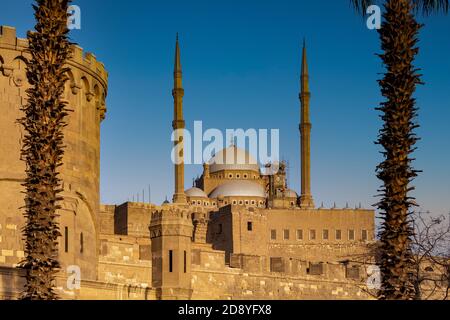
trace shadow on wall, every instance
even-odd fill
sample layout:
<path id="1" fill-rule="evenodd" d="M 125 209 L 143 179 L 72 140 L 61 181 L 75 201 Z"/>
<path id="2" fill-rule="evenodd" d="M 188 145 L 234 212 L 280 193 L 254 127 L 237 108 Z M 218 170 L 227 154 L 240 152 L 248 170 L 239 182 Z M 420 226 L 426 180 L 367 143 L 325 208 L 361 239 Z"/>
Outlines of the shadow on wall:
<path id="1" fill-rule="evenodd" d="M 0 267 L 0 300 L 15 300 L 19 298 L 20 294 L 23 290 L 25 283 L 25 271 L 20 269 L 8 267 Z"/>

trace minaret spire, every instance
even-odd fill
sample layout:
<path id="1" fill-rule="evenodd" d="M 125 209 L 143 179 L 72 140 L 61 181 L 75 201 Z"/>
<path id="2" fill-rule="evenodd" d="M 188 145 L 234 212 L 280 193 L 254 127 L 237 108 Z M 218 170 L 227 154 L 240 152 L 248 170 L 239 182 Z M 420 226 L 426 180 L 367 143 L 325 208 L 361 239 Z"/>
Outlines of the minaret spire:
<path id="1" fill-rule="evenodd" d="M 302 63 L 301 72 L 301 92 L 308 93 L 309 95 L 309 75 L 307 59 L 307 54 L 306 41 L 304 38 L 303 43 Z M 309 110 L 309 106 L 308 104 L 308 108 Z"/>
<path id="2" fill-rule="evenodd" d="M 301 108 L 301 121 L 300 125 L 301 145 L 301 187 L 300 208 L 314 208 L 314 203 L 311 191 L 311 184 L 310 171 L 311 167 L 310 162 L 310 135 L 312 126 L 310 120 L 310 97 L 311 95 L 309 89 L 309 76 L 307 58 L 306 42 L 304 39 L 303 44 L 303 48 L 301 72 L 301 90 L 300 94 Z"/>
<path id="3" fill-rule="evenodd" d="M 174 100 L 174 119 L 172 125 L 174 132 L 174 146 L 175 156 L 173 160 L 175 161 L 175 191 L 173 197 L 173 203 L 186 203 L 186 196 L 184 192 L 184 136 L 185 122 L 183 116 L 183 104 L 184 90 L 182 86 L 182 73 L 180 52 L 178 34 L 177 32 L 175 53 L 174 72 L 174 87 L 172 93 Z"/>
<path id="4" fill-rule="evenodd" d="M 174 72 L 179 72 L 181 73 L 181 59 L 180 55 L 179 40 L 179 36 L 177 32 L 176 39 L 176 47 L 174 68 Z M 180 76 L 181 79 L 181 74 Z"/>

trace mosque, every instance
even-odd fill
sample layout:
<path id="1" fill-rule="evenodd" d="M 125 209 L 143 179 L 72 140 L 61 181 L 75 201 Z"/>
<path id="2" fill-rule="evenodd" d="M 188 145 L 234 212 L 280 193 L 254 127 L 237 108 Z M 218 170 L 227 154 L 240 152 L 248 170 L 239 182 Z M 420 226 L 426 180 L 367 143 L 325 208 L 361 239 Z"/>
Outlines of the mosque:
<path id="1" fill-rule="evenodd" d="M 310 161 L 310 136 L 311 128 L 309 107 L 310 103 L 309 81 L 306 46 L 304 42 L 301 75 L 301 91 L 300 96 L 301 106 L 301 122 L 299 127 L 301 136 L 301 196 L 299 197 L 295 191 L 288 188 L 286 181 L 286 163 L 264 164 L 268 166 L 277 166 L 272 170 L 263 170 L 269 174 L 263 176 L 257 161 L 245 150 L 239 148 L 234 144 L 214 155 L 203 167 L 203 175 L 195 181 L 195 187 L 184 191 L 184 163 L 175 165 L 175 190 L 173 200 L 174 204 L 188 203 L 192 205 L 199 205 L 217 207 L 221 207 L 229 205 L 238 205 L 248 207 L 293 209 L 297 208 L 310 209 L 314 208 L 314 202 L 311 194 Z M 177 37 L 175 54 L 174 73 L 174 87 L 173 91 L 174 103 L 174 113 L 173 130 L 185 129 L 183 115 L 183 101 L 184 91 L 182 85 L 182 73 L 179 42 Z M 174 145 L 182 150 L 183 137 L 179 136 Z M 183 162 L 176 158 L 176 163 Z"/>
<path id="2" fill-rule="evenodd" d="M 370 299 L 365 286 L 367 275 L 364 263 L 359 260 L 368 256 L 368 246 L 375 241 L 374 211 L 360 208 L 325 208 L 316 206 L 311 192 L 310 157 L 310 135 L 311 131 L 309 79 L 306 44 L 303 48 L 300 93 L 300 114 L 301 178 L 300 195 L 287 184 L 285 163 L 279 163 L 275 174 L 266 174 L 249 153 L 233 144 L 217 153 L 203 165 L 203 172 L 190 189 L 185 190 L 184 162 L 178 160 L 174 166 L 174 194 L 171 202 L 167 201 L 161 205 L 136 202 L 117 204 L 100 204 L 100 127 L 106 116 L 106 101 L 108 86 L 108 74 L 104 65 L 91 53 L 84 54 L 80 47 L 73 45 L 73 56 L 67 65 L 70 69 L 64 97 L 74 111 L 70 114 L 65 134 L 66 150 L 61 175 L 64 182 L 59 222 L 62 235 L 59 244 L 59 258 L 62 268 L 57 278 L 56 288 L 63 299 L 127 299 L 131 300 L 188 299 Z M 15 120 L 21 116 L 20 106 L 26 101 L 26 88 L 25 64 L 28 58 L 27 40 L 18 38 L 13 27 L 1 26 L 0 34 L 0 131 L 4 139 L 0 139 L 0 299 L 16 299 L 23 286 L 22 270 L 15 268 L 25 255 L 21 232 L 25 220 L 22 215 L 24 164 L 20 159 L 22 130 Z M 175 50 L 173 98 L 174 104 L 173 130 L 184 129 L 182 72 L 180 48 L 177 38 Z M 175 146 L 183 146 L 183 134 L 175 140 Z M 68 278 L 76 282 L 76 286 L 69 285 Z M 81 271 L 73 275 L 74 266 Z"/>

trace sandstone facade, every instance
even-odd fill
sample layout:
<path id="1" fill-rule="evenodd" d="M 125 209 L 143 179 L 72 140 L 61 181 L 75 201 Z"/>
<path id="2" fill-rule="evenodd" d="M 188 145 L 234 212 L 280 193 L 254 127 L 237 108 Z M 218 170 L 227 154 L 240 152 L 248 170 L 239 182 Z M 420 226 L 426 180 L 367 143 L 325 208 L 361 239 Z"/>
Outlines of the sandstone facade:
<path id="1" fill-rule="evenodd" d="M 184 164 L 174 165 L 175 177 L 174 203 L 160 205 L 128 202 L 120 205 L 100 205 L 99 188 L 100 166 L 100 123 L 105 118 L 108 75 L 103 65 L 91 54 L 84 54 L 81 48 L 74 46 L 65 96 L 73 110 L 68 118 L 65 139 L 67 147 L 61 172 L 64 183 L 64 190 L 60 222 L 61 233 L 59 256 L 62 266 L 56 285 L 59 295 L 65 299 L 103 299 L 136 300 L 183 299 L 372 299 L 366 285 L 367 269 L 364 262 L 371 262 L 367 247 L 375 241 L 374 210 L 315 208 L 310 190 L 309 163 L 309 91 L 305 49 L 304 53 L 301 94 L 303 119 L 300 128 L 302 135 L 302 191 L 300 195 L 288 188 L 284 163 L 275 175 L 264 175 L 248 153 L 233 145 L 217 154 L 210 162 L 205 163 L 203 173 L 190 190 L 184 190 Z M 25 256 L 21 232 L 24 221 L 21 208 L 24 204 L 21 184 L 24 178 L 24 165 L 20 158 L 22 130 L 16 122 L 21 115 L 20 106 L 26 103 L 25 61 L 28 57 L 26 40 L 17 38 L 13 27 L 0 27 L 0 299 L 16 299 L 24 286 L 23 271 L 14 267 Z M 174 129 L 184 128 L 182 75 L 179 44 L 177 40 L 174 75 Z M 234 157 L 223 163 L 213 160 L 227 153 L 234 153 L 246 159 L 243 163 Z M 79 266 L 81 274 L 66 273 L 69 266 Z"/>

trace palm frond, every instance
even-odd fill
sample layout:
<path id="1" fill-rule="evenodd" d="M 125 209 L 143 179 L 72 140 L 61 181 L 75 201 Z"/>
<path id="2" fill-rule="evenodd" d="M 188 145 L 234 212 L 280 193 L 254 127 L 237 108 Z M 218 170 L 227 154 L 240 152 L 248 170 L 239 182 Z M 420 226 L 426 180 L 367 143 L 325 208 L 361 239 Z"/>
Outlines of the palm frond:
<path id="1" fill-rule="evenodd" d="M 439 12 L 448 13 L 450 4 L 449 0 L 412 0 L 416 12 L 422 12 L 423 14 L 427 16 L 435 12 Z"/>
<path id="2" fill-rule="evenodd" d="M 426 16 L 430 15 L 436 12 L 448 13 L 450 9 L 450 0 L 410 0 L 413 6 L 415 13 L 421 13 Z M 371 5 L 379 5 L 385 2 L 381 0 L 350 0 L 350 4 L 354 7 L 356 11 L 364 16 L 366 13 L 366 9 Z"/>
<path id="3" fill-rule="evenodd" d="M 366 11 L 369 6 L 378 4 L 383 1 L 379 0 L 350 0 L 350 5 L 353 6 L 356 11 L 364 16 L 366 15 Z"/>

